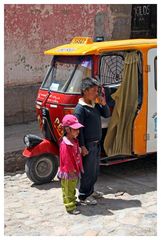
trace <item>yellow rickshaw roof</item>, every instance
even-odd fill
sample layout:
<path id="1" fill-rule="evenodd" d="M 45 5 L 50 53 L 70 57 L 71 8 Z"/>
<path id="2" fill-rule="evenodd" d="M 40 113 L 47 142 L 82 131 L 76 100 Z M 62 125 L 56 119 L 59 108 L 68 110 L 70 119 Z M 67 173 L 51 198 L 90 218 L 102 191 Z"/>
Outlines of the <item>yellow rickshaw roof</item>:
<path id="1" fill-rule="evenodd" d="M 93 42 L 91 38 L 87 37 L 75 37 L 71 42 L 71 43 L 59 46 L 55 48 L 53 48 L 44 52 L 44 54 L 49 55 L 90 55 L 94 54 L 97 55 L 103 53 L 101 52 L 123 49 L 121 50 L 133 49 L 137 49 L 155 47 L 157 46 L 157 39 L 136 39 L 120 40 L 116 40 L 100 42 Z"/>

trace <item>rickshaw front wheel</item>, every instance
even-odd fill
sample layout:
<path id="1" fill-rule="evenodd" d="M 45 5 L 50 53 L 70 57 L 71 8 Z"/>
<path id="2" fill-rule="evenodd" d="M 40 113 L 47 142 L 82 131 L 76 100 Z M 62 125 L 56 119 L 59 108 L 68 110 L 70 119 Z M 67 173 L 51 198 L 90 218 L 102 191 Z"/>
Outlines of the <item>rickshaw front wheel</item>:
<path id="1" fill-rule="evenodd" d="M 49 183 L 55 176 L 57 172 L 58 168 L 58 159 L 56 156 L 49 154 L 43 154 L 43 155 L 30 158 L 27 158 L 25 166 L 25 171 L 27 176 L 33 183 L 38 184 Z"/>

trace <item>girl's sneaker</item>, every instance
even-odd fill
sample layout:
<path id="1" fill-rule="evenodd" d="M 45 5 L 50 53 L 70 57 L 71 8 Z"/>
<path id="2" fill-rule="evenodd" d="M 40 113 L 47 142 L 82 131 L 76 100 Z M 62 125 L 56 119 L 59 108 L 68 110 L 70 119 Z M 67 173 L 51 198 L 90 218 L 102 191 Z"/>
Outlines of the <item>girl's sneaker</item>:
<path id="1" fill-rule="evenodd" d="M 76 209 L 75 209 L 71 211 L 66 211 L 70 214 L 76 215 L 80 214 L 80 211 Z"/>

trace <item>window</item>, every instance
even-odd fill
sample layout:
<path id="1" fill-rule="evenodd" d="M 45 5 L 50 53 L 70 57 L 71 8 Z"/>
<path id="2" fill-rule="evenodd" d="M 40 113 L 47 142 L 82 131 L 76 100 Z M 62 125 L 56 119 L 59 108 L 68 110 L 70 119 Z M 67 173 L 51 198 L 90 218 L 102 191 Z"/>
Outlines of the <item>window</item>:
<path id="1" fill-rule="evenodd" d="M 78 56 L 79 57 L 71 56 L 60 56 L 55 58 L 53 62 L 54 62 L 50 68 L 44 81 L 42 84 L 41 88 L 50 90 L 51 91 L 63 92 L 72 93 L 80 93 L 80 87 L 82 79 L 86 77 L 91 77 L 92 61 L 91 57 L 86 56 L 82 57 Z"/>
<path id="2" fill-rule="evenodd" d="M 101 84 L 103 85 L 107 85 L 120 84 L 122 80 L 122 73 L 124 65 L 124 58 L 122 54 L 118 54 L 114 53 L 115 54 L 105 55 L 107 56 L 102 56 L 101 60 L 100 69 L 100 76 Z"/>

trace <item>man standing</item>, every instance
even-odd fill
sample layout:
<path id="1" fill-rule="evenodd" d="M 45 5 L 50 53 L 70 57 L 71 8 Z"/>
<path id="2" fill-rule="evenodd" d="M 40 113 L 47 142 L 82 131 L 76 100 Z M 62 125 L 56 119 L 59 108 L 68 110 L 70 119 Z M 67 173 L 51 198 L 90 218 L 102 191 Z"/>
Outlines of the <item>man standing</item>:
<path id="1" fill-rule="evenodd" d="M 79 138 L 79 143 L 82 151 L 84 172 L 81 176 L 79 192 L 79 198 L 81 203 L 95 205 L 93 204 L 97 204 L 96 198 L 101 197 L 101 193 L 94 191 L 94 184 L 96 183 L 99 170 L 100 148 L 100 142 L 102 134 L 101 121 L 101 116 L 107 118 L 110 114 L 110 110 L 106 103 L 105 99 L 97 94 L 100 86 L 97 80 L 93 78 L 86 78 L 82 80 L 81 90 L 82 98 L 80 98 L 78 103 L 75 109 L 75 114 L 78 119 L 80 123 L 84 125 L 84 128 L 80 130 Z M 96 99 L 98 99 L 98 103 L 96 103 Z"/>

